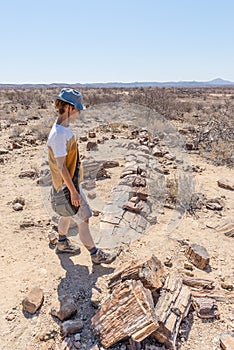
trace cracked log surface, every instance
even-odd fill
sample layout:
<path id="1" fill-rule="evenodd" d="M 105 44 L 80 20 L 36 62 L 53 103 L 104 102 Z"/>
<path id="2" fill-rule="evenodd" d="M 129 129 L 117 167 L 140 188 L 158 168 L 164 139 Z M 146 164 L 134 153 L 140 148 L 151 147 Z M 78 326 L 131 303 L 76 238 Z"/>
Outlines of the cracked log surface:
<path id="1" fill-rule="evenodd" d="M 92 320 L 92 327 L 95 333 L 99 335 L 100 340 L 103 346 L 107 348 L 119 341 L 127 337 L 131 337 L 135 341 L 140 342 L 155 331 L 158 327 L 158 323 L 155 314 L 153 299 L 150 290 L 146 289 L 140 281 L 128 280 L 121 284 L 116 288 L 115 288 L 110 296 L 101 306 L 101 307 L 93 317 Z"/>

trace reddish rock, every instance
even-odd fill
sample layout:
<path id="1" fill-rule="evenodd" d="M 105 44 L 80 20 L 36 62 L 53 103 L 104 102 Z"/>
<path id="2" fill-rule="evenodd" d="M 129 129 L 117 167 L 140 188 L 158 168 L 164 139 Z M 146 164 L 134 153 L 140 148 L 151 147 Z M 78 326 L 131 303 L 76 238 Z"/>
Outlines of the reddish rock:
<path id="1" fill-rule="evenodd" d="M 223 332 L 220 336 L 220 344 L 222 349 L 225 350 L 233 350 L 234 348 L 234 333 L 232 332 L 225 331 L 227 332 Z"/>

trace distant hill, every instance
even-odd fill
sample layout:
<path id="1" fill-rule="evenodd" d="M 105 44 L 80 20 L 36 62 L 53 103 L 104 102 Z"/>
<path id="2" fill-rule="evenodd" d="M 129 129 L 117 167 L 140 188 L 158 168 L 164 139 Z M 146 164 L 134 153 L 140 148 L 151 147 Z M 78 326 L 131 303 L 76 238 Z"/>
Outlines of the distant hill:
<path id="1" fill-rule="evenodd" d="M 163 82 L 133 82 L 125 83 L 119 82 L 97 83 L 85 83 L 83 84 L 79 83 L 71 84 L 63 83 L 41 84 L 0 84 L 0 88 L 31 88 L 35 87 L 40 88 L 59 87 L 57 88 L 64 87 L 69 87 L 71 86 L 76 87 L 105 88 L 122 88 L 157 87 L 207 87 L 234 86 L 234 82 L 226 80 L 220 78 L 216 78 L 216 79 L 209 81 L 204 82 L 200 81 L 195 81 Z"/>

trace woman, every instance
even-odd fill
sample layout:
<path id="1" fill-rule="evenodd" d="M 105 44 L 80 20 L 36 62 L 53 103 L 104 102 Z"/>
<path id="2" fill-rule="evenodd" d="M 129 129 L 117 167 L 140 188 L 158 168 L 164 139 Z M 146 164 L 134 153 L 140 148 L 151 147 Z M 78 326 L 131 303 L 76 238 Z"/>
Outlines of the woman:
<path id="1" fill-rule="evenodd" d="M 90 207 L 80 186 L 77 190 L 72 180 L 76 170 L 79 166 L 80 180 L 82 182 L 82 169 L 79 154 L 78 146 L 74 135 L 68 124 L 73 121 L 79 116 L 84 107 L 82 103 L 82 96 L 80 92 L 66 88 L 61 90 L 59 95 L 55 95 L 55 106 L 58 111 L 58 117 L 51 130 L 47 142 L 49 154 L 49 163 L 54 191 L 58 191 L 66 185 L 70 193 L 71 203 L 74 207 L 79 207 L 78 212 L 71 218 L 77 223 L 81 241 L 85 247 L 89 250 L 92 262 L 96 264 L 107 263 L 111 263 L 116 257 L 116 255 L 107 253 L 96 247 L 89 229 L 89 219 L 92 215 Z M 67 234 L 70 223 L 70 216 L 61 216 L 59 220 L 58 227 L 59 236 L 56 251 L 58 253 L 67 253 L 80 254 L 80 247 L 72 245 L 67 236 Z"/>

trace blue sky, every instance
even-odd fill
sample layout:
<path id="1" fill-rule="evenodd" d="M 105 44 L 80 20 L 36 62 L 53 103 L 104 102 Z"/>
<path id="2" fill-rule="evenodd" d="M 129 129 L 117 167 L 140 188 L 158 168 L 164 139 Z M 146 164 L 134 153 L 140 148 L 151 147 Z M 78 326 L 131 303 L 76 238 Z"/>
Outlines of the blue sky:
<path id="1" fill-rule="evenodd" d="M 228 0 L 81 0 L 0 0 L 0 29 L 1 51 L 0 83 L 47 83 L 60 82 L 67 83 L 157 81 L 171 81 L 190 80 L 205 81 L 220 77 L 234 82 L 234 0 Z"/>

